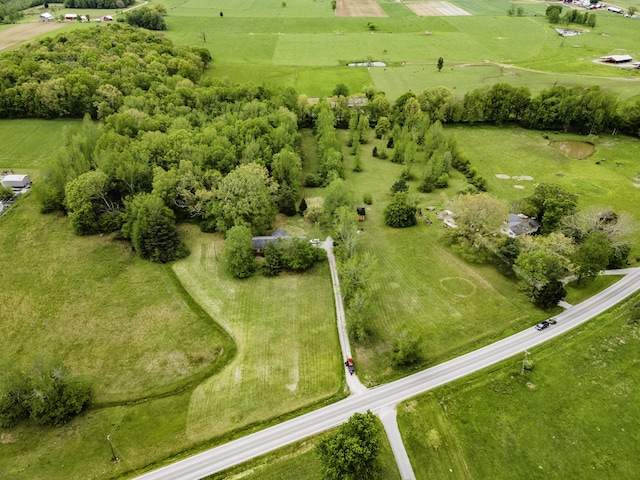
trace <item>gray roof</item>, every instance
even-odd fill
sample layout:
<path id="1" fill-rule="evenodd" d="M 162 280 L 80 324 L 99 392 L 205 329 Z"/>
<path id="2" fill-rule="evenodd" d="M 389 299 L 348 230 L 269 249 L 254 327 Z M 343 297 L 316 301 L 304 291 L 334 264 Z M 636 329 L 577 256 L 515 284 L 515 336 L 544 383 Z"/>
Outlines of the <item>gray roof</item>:
<path id="1" fill-rule="evenodd" d="M 533 233 L 537 231 L 540 225 L 535 219 L 527 217 L 523 215 L 513 214 L 509 214 L 509 229 L 515 236 L 519 236 L 523 234 L 528 234 Z"/>

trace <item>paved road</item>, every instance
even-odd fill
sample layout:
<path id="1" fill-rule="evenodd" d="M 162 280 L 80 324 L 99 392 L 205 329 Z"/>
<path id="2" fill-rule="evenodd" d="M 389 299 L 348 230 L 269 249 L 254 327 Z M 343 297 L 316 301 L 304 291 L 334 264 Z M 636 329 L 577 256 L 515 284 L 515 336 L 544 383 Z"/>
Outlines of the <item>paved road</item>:
<path id="1" fill-rule="evenodd" d="M 320 409 L 228 443 L 143 475 L 139 478 L 148 480 L 187 479 L 197 479 L 225 469 L 331 428 L 345 422 L 356 412 L 364 413 L 367 409 L 377 413 L 384 413 L 384 409 L 429 390 L 460 378 L 515 355 L 560 335 L 605 311 L 640 289 L 640 269 L 633 269 L 624 278 L 597 295 L 557 316 L 558 324 L 539 332 L 532 327 L 480 349 L 397 381 L 371 389 Z"/>

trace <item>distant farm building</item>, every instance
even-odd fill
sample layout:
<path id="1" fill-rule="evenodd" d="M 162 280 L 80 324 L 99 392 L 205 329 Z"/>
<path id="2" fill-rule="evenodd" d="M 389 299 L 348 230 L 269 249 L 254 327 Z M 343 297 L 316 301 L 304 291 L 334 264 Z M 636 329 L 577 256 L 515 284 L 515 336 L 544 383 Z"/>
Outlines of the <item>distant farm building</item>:
<path id="1" fill-rule="evenodd" d="M 40 21 L 43 22 L 47 22 L 54 21 L 54 16 L 48 12 L 47 12 L 40 14 Z"/>
<path id="2" fill-rule="evenodd" d="M 110 15 L 106 15 L 102 17 L 102 21 L 109 22 L 109 21 L 113 21 L 113 17 Z"/>
<path id="3" fill-rule="evenodd" d="M 73 13 L 67 13 L 69 14 L 65 14 L 65 20 L 69 20 L 73 21 L 77 20 L 78 16 L 77 14 Z"/>
<path id="4" fill-rule="evenodd" d="M 600 57 L 600 60 L 604 62 L 618 64 L 623 63 L 632 62 L 633 58 L 629 55 L 610 55 L 606 56 Z"/>
<path id="5" fill-rule="evenodd" d="M 623 12 L 624 11 L 620 8 L 612 6 L 610 6 L 606 9 L 610 12 L 612 12 L 618 14 L 622 14 Z"/>

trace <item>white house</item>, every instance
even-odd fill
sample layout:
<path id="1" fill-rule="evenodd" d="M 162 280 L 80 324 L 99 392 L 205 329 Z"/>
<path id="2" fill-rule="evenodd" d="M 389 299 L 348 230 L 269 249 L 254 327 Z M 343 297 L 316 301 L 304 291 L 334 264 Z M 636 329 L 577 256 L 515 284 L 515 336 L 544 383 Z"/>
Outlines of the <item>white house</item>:
<path id="1" fill-rule="evenodd" d="M 54 21 L 54 16 L 48 12 L 45 12 L 40 15 L 40 21 L 43 22 L 47 22 Z"/>

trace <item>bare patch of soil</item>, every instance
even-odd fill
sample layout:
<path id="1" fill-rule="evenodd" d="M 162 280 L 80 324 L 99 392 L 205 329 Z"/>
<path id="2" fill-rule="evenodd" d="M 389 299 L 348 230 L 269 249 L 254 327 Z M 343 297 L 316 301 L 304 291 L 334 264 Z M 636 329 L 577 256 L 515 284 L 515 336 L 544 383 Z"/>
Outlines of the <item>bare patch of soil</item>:
<path id="1" fill-rule="evenodd" d="M 550 142 L 550 146 L 551 146 L 559 150 L 571 158 L 578 159 L 583 159 L 588 157 L 594 153 L 595 149 L 593 144 L 585 142 L 579 141 L 558 141 Z"/>
<path id="2" fill-rule="evenodd" d="M 462 8 L 455 6 L 445 1 L 431 1 L 427 2 L 408 2 L 404 4 L 418 16 L 470 16 L 471 14 Z"/>
<path id="3" fill-rule="evenodd" d="M 5 49 L 37 36 L 66 26 L 65 23 L 59 22 L 38 22 L 36 23 L 32 23 L 20 24 L 2 31 L 0 31 L 0 50 Z"/>
<path id="4" fill-rule="evenodd" d="M 337 17 L 389 17 L 375 0 L 337 0 L 335 13 Z"/>

